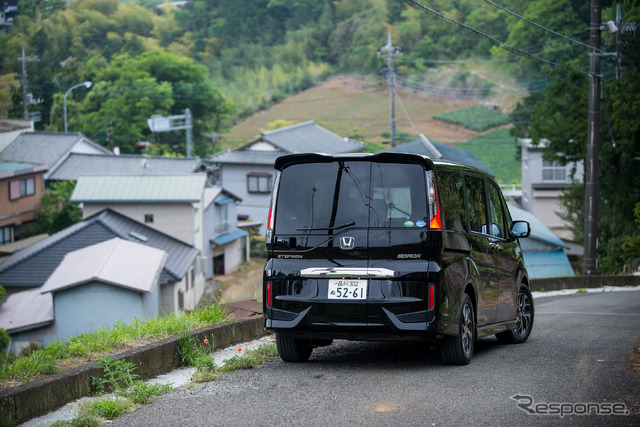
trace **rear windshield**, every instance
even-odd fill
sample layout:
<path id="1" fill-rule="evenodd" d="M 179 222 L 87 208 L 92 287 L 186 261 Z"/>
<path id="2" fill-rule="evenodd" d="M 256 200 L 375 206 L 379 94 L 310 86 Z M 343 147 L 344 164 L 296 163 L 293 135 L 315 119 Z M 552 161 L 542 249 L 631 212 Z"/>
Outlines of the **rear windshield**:
<path id="1" fill-rule="evenodd" d="M 276 211 L 275 232 L 289 234 L 317 232 L 325 232 L 346 227 L 394 227 L 423 226 L 425 220 L 428 224 L 426 208 L 425 172 L 421 166 L 413 164 L 376 163 L 352 161 L 303 164 L 289 166 L 282 171 Z"/>

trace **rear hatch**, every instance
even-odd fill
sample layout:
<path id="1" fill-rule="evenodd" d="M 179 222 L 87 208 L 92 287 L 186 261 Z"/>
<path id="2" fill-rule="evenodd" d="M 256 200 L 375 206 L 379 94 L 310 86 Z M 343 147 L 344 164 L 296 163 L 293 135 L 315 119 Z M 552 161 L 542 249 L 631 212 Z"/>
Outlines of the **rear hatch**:
<path id="1" fill-rule="evenodd" d="M 273 329 L 283 328 L 301 331 L 330 332 L 356 335 L 376 333 L 383 334 L 399 330 L 424 330 L 429 300 L 428 271 L 436 269 L 429 261 L 434 244 L 428 233 L 430 218 L 427 199 L 427 175 L 419 157 L 409 164 L 403 156 L 357 156 L 337 157 L 310 155 L 296 157 L 297 161 L 280 162 L 280 174 L 271 211 L 273 223 L 267 237 L 269 259 L 265 271 L 265 279 L 269 284 L 267 314 Z"/>

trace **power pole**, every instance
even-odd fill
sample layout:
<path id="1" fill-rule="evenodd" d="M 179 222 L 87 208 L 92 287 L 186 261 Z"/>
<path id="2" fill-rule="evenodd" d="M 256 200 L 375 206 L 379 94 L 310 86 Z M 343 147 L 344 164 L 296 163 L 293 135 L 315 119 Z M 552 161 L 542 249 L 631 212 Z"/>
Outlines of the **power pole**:
<path id="1" fill-rule="evenodd" d="M 379 58 L 387 58 L 387 82 L 389 87 L 390 99 L 390 108 L 391 146 L 396 147 L 396 132 L 395 109 L 395 73 L 393 61 L 394 57 L 402 55 L 400 47 L 394 46 L 391 41 L 390 33 L 388 33 L 388 40 L 386 45 L 379 48 L 378 55 Z"/>
<path id="2" fill-rule="evenodd" d="M 591 0 L 590 44 L 591 48 L 590 57 L 588 113 L 588 127 L 586 160 L 585 201 L 584 206 L 585 210 L 584 251 L 583 270 L 585 275 L 595 275 L 597 264 L 597 236 L 598 214 L 598 191 L 600 120 L 600 58 L 601 36 L 601 5 L 600 0 Z"/>
<path id="3" fill-rule="evenodd" d="M 28 110 L 30 103 L 28 91 L 28 84 L 26 68 L 26 62 L 39 61 L 38 56 L 28 57 L 26 56 L 24 47 L 22 47 L 22 53 L 21 57 L 18 57 L 18 61 L 22 62 L 22 76 L 21 76 L 23 92 L 23 107 L 24 119 L 29 120 L 29 114 Z"/>

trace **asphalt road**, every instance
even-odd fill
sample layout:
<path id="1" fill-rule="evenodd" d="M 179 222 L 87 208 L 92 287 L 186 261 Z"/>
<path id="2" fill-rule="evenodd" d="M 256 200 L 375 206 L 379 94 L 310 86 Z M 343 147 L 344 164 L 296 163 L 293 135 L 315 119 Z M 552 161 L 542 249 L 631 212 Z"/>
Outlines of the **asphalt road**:
<path id="1" fill-rule="evenodd" d="M 438 351 L 423 344 L 401 343 L 364 343 L 337 341 L 331 346 L 315 350 L 307 364 L 287 364 L 277 360 L 255 369 L 226 374 L 222 380 L 179 389 L 113 422 L 117 426 L 198 425 L 315 425 L 345 426 L 350 425 L 492 425 L 513 425 L 520 422 L 529 425 L 640 425 L 640 377 L 628 369 L 628 356 L 640 343 L 640 292 L 617 292 L 542 298 L 536 301 L 536 315 L 533 332 L 527 343 L 519 345 L 500 345 L 493 337 L 477 342 L 475 355 L 470 365 L 459 367 L 445 366 L 440 360 Z M 622 412 L 627 415 L 605 415 Z M 589 410 L 592 415 L 580 415 Z"/>

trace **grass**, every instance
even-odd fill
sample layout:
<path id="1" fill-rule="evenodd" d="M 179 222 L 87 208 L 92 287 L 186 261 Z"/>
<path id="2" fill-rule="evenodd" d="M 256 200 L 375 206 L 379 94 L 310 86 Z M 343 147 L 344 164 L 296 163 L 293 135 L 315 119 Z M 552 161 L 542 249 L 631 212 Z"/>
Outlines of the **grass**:
<path id="1" fill-rule="evenodd" d="M 515 137 L 511 136 L 508 129 L 502 128 L 477 137 L 455 146 L 464 149 L 472 153 L 492 170 L 499 184 L 517 184 L 521 183 L 521 162 L 516 159 L 516 155 L 519 149 Z"/>
<path id="2" fill-rule="evenodd" d="M 72 337 L 63 342 L 56 342 L 44 347 L 38 348 L 28 355 L 21 357 L 0 367 L 0 389 L 10 381 L 16 385 L 58 372 L 61 368 L 70 364 L 79 364 L 99 359 L 106 354 L 112 354 L 142 344 L 180 334 L 184 334 L 192 330 L 226 321 L 228 317 L 218 305 L 211 305 L 188 312 L 182 312 L 176 315 L 160 316 L 153 318 L 137 318 L 129 324 L 122 322 L 97 330 Z"/>
<path id="3" fill-rule="evenodd" d="M 275 344 L 271 343 L 262 345 L 254 349 L 246 351 L 244 355 L 238 355 L 229 359 L 221 366 L 217 365 L 210 355 L 201 355 L 196 358 L 196 365 L 197 369 L 192 378 L 192 382 L 206 382 L 219 379 L 223 373 L 230 372 L 241 369 L 251 369 L 273 359 L 277 356 L 277 350 Z"/>
<path id="4" fill-rule="evenodd" d="M 444 112 L 433 115 L 434 118 L 450 123 L 459 125 L 472 130 L 480 132 L 490 129 L 494 127 L 510 123 L 511 120 L 509 115 L 480 106 L 472 106 L 464 108 Z"/>

